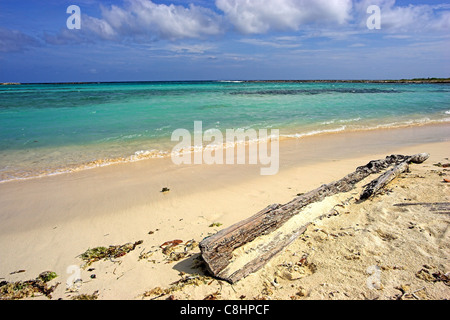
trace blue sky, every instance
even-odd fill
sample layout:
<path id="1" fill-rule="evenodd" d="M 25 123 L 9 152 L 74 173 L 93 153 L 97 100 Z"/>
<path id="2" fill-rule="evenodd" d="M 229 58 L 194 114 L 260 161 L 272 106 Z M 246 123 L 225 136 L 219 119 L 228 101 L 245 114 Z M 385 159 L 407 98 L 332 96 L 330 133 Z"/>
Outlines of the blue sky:
<path id="1" fill-rule="evenodd" d="M 450 3 L 444 1 L 356 0 L 164 0 L 123 0 L 105 1 L 83 0 L 0 0 L 0 82 L 144 81 L 171 80 L 302 79 L 394 79 L 420 77 L 450 77 Z M 78 5 L 81 11 L 81 30 L 69 30 L 65 24 L 70 15 L 65 12 L 69 5 Z M 381 10 L 381 29 L 368 30 L 366 22 L 370 16 L 366 9 L 371 5 L 377 5 Z"/>

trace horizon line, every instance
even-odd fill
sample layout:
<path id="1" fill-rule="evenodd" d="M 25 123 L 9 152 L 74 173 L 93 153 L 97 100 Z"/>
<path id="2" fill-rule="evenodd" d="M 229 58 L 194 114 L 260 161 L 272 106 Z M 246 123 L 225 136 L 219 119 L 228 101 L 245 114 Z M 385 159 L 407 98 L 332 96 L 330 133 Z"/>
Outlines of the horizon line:
<path id="1" fill-rule="evenodd" d="M 40 84 L 44 85 L 71 84 L 102 84 L 125 83 L 173 83 L 180 82 L 184 83 L 205 82 L 220 82 L 235 81 L 251 83 L 260 82 L 270 83 L 271 82 L 282 82 L 286 83 L 293 82 L 303 83 L 314 82 L 324 82 L 347 83 L 392 83 L 397 82 L 401 83 L 404 82 L 427 83 L 450 83 L 450 78 L 445 78 L 430 77 L 426 78 L 382 79 L 315 79 L 317 80 L 311 79 L 265 79 L 253 80 L 231 79 L 207 80 L 134 80 L 126 81 L 128 80 L 116 81 L 79 81 L 73 82 L 69 81 L 65 82 L 1 82 L 0 85 L 21 85 Z"/>

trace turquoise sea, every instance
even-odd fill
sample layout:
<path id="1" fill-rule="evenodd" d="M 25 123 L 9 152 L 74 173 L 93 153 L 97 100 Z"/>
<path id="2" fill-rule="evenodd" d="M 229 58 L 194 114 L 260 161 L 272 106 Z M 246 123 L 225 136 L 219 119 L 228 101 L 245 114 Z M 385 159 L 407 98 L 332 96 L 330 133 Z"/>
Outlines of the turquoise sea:
<path id="1" fill-rule="evenodd" d="M 193 132 L 194 121 L 203 121 L 203 130 L 214 128 L 222 130 L 231 129 L 279 129 L 281 136 L 300 139 L 305 136 L 323 133 L 442 122 L 450 122 L 450 84 L 340 83 L 313 83 L 216 81 L 209 82 L 94 83 L 90 84 L 29 84 L 0 86 L 0 182 L 57 173 L 119 161 L 132 161 L 143 158 L 167 156 L 177 143 L 169 140 L 174 129 L 183 128 Z"/>

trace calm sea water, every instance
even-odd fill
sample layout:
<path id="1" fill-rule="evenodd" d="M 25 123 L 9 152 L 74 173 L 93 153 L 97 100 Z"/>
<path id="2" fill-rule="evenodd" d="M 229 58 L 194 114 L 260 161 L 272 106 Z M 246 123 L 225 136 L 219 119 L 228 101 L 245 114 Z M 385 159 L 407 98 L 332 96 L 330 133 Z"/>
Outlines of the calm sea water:
<path id="1" fill-rule="evenodd" d="M 132 161 L 139 158 L 164 156 L 170 152 L 176 143 L 169 140 L 174 129 L 183 128 L 193 131 L 194 121 L 203 121 L 203 129 L 217 128 L 224 131 L 232 128 L 279 129 L 282 136 L 296 138 L 320 133 L 438 122 L 450 122 L 450 85 L 442 84 L 291 83 L 204 82 L 171 82 L 167 83 L 111 83 L 89 84 L 40 84 L 0 86 L 0 181 L 50 174 L 117 161 Z"/>

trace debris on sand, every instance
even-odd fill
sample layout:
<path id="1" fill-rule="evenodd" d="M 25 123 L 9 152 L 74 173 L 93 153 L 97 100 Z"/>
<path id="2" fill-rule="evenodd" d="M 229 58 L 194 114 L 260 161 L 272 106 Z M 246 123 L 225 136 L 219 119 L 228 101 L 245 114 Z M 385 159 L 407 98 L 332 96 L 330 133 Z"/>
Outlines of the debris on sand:
<path id="1" fill-rule="evenodd" d="M 170 288 L 165 288 L 157 287 L 145 292 L 142 296 L 142 298 L 151 297 L 152 300 L 159 298 L 163 296 L 171 294 L 175 292 L 183 290 L 186 286 L 193 286 L 208 285 L 216 279 L 207 276 L 195 274 L 193 275 L 185 275 L 183 274 L 181 279 L 170 284 Z M 214 295 L 213 296 L 217 298 L 218 294 Z"/>
<path id="2" fill-rule="evenodd" d="M 0 282 L 0 300 L 15 300 L 32 297 L 44 295 L 51 300 L 51 293 L 55 290 L 59 283 L 49 287 L 47 283 L 58 276 L 55 272 L 47 271 L 40 274 L 36 279 L 32 280 L 24 281 L 10 282 L 4 281 Z"/>
<path id="3" fill-rule="evenodd" d="M 206 296 L 203 300 L 218 300 L 220 298 L 221 294 L 219 291 L 217 291 L 213 293 Z"/>
<path id="4" fill-rule="evenodd" d="M 448 168 L 450 167 L 450 163 L 446 163 L 442 164 L 443 163 L 439 162 L 435 164 L 432 164 L 437 167 L 444 168 Z"/>
<path id="5" fill-rule="evenodd" d="M 70 299 L 75 300 L 97 300 L 98 298 L 98 290 L 94 292 L 94 293 L 90 295 L 86 294 L 82 294 L 75 296 Z"/>
<path id="6" fill-rule="evenodd" d="M 173 241 L 168 241 L 162 244 L 159 248 L 162 248 L 162 253 L 168 257 L 166 257 L 167 263 L 175 262 L 180 260 L 184 258 L 192 256 L 193 253 L 189 252 L 198 247 L 198 243 L 194 240 L 190 240 L 185 243 L 183 249 L 180 245 L 184 242 L 181 240 L 171 240 Z M 174 251 L 177 250 L 179 251 Z"/>
<path id="7" fill-rule="evenodd" d="M 423 268 L 416 273 L 416 277 L 422 280 L 429 282 L 443 282 L 445 285 L 450 286 L 450 273 L 448 273 L 444 274 L 444 273 L 440 271 L 432 272 L 430 267 L 424 264 L 424 268 Z"/>
<path id="8" fill-rule="evenodd" d="M 160 248 L 163 249 L 163 253 L 166 255 L 170 254 L 174 249 L 177 246 L 184 242 L 181 240 L 172 240 L 170 241 L 164 242 L 161 246 L 160 244 Z"/>
<path id="9" fill-rule="evenodd" d="M 25 270 L 19 270 L 17 271 L 11 272 L 10 275 L 21 273 L 23 273 L 27 271 Z"/>
<path id="10" fill-rule="evenodd" d="M 223 225 L 223 224 L 219 222 L 215 222 L 210 225 L 208 226 L 211 227 L 219 227 Z"/>
<path id="11" fill-rule="evenodd" d="M 45 271 L 40 274 L 37 279 L 38 279 L 45 283 L 50 281 L 57 277 L 58 276 L 55 272 L 49 271 Z"/>
<path id="12" fill-rule="evenodd" d="M 79 256 L 82 260 L 86 262 L 84 268 L 91 265 L 94 262 L 104 259 L 104 260 L 121 257 L 132 251 L 139 245 L 143 243 L 143 239 L 134 243 L 128 243 L 123 245 L 109 246 L 109 248 L 103 247 L 98 247 L 87 250 Z"/>
<path id="13" fill-rule="evenodd" d="M 416 300 L 429 299 L 425 291 L 426 287 L 423 287 L 411 292 L 410 289 L 410 285 L 401 285 L 394 288 L 398 290 L 402 293 L 396 295 L 392 297 L 392 299 L 397 300 Z"/>
<path id="14" fill-rule="evenodd" d="M 291 262 L 285 262 L 277 266 L 277 270 L 276 275 L 283 279 L 291 281 L 299 280 L 300 279 L 313 274 L 316 272 L 317 268 L 315 264 L 308 261 L 308 255 L 305 253 L 299 261 L 295 263 Z"/>

